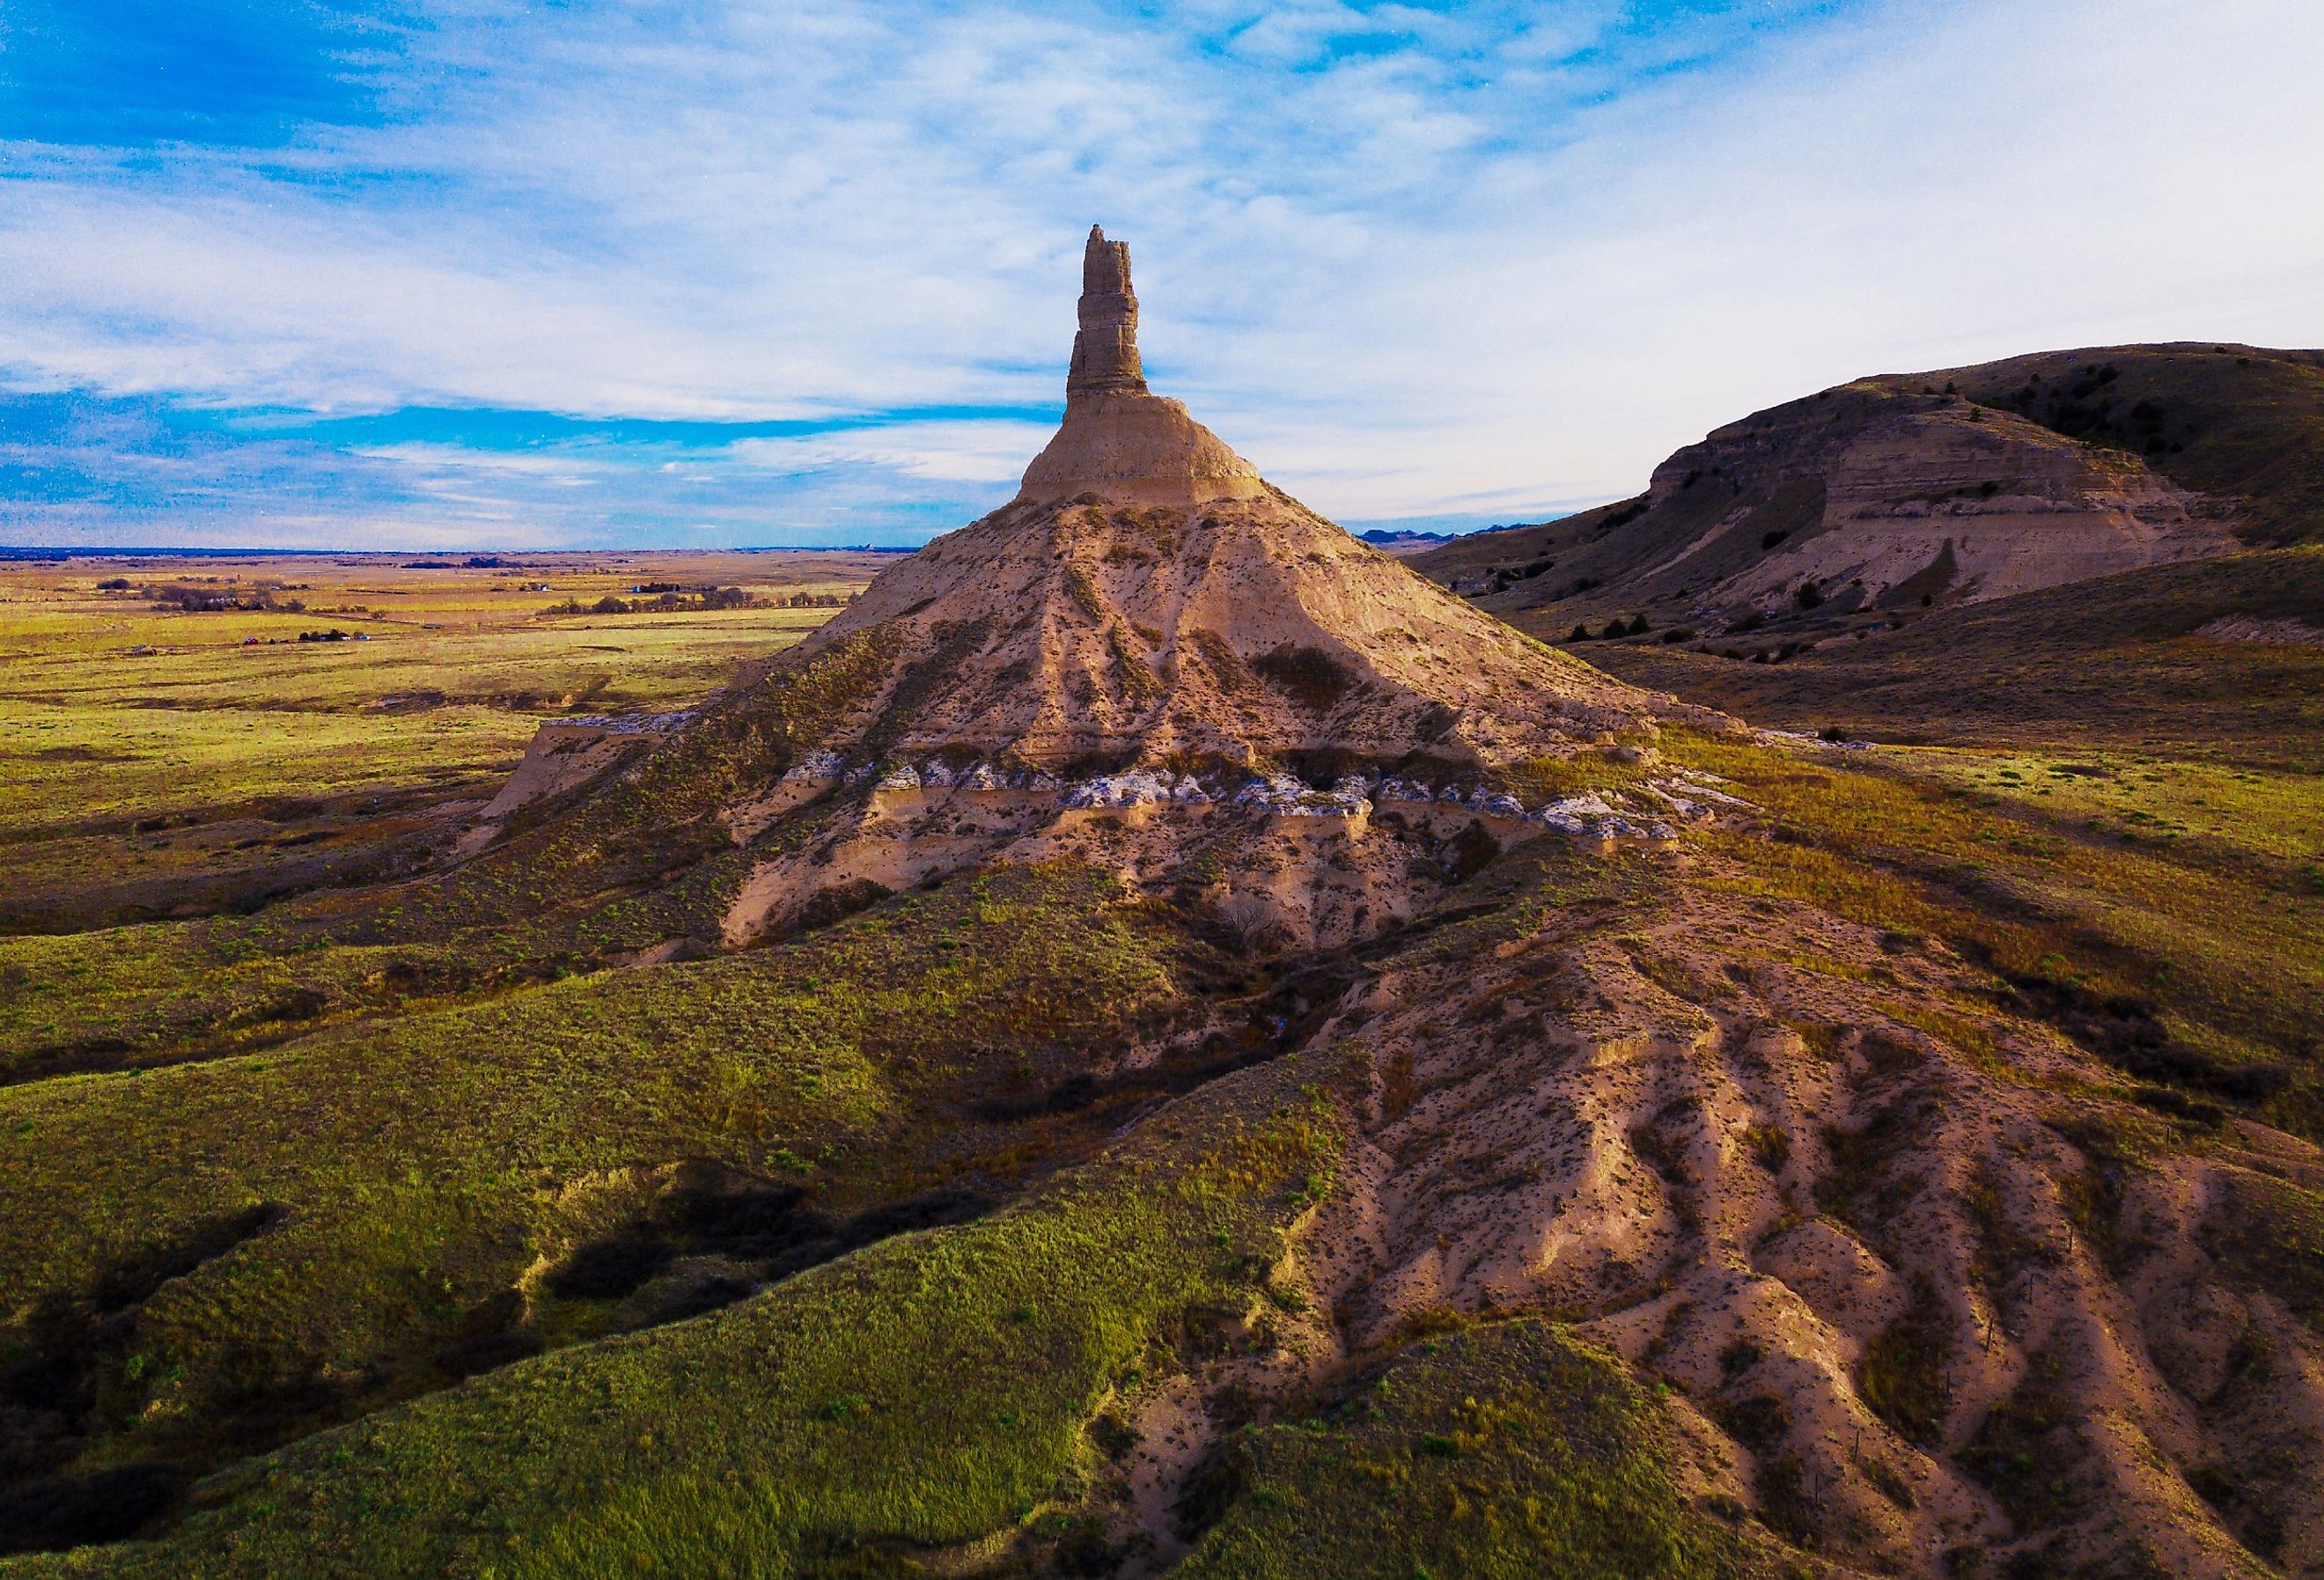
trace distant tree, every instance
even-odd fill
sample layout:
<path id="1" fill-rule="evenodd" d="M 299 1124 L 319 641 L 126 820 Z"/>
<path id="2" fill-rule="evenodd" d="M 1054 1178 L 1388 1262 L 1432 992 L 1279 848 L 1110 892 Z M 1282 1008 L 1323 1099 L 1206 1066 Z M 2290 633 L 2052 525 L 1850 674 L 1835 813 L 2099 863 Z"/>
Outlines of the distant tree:
<path id="1" fill-rule="evenodd" d="M 1569 642 L 1579 642 L 1591 640 L 1591 634 L 1586 623 L 1578 623 L 1568 637 Z"/>

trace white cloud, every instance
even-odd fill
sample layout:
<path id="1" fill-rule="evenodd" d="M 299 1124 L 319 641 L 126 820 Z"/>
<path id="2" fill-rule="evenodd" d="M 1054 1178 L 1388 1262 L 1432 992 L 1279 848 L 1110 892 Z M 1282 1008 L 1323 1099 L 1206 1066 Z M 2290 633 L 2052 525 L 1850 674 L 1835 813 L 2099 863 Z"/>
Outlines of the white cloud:
<path id="1" fill-rule="evenodd" d="M 1342 519 L 1531 511 L 1632 492 L 1667 450 L 1750 410 L 1864 372 L 1950 364 L 2051 346 L 2163 337 L 2312 343 L 2324 282 L 2324 101 L 2308 79 L 2324 51 L 2324 11 L 2290 0 L 1941 5 L 1899 1 L 1749 26 L 1712 18 L 1640 41 L 1611 4 L 1442 14 L 1314 6 L 1191 8 L 1183 25 L 1087 8 L 609 10 L 439 31 L 446 70 L 427 118 L 379 129 L 320 130 L 285 155 L 193 148 L 123 158 L 0 147 L 0 360 L 24 382 L 328 408 L 447 402 L 628 414 L 758 416 L 1056 401 L 1069 337 L 1081 229 L 1096 217 L 1136 249 L 1149 369 L 1277 481 Z M 867 476 L 990 487 L 1011 481 L 1043 438 L 1025 423 L 918 421 L 737 448 L 737 460 Z"/>
<path id="2" fill-rule="evenodd" d="M 980 485 L 1014 485 L 1053 431 L 1047 426 L 1028 422 L 990 419 L 908 421 L 843 430 L 800 439 L 744 439 L 724 448 L 726 455 L 752 465 L 787 473 L 850 463 L 883 468 L 911 477 Z"/>

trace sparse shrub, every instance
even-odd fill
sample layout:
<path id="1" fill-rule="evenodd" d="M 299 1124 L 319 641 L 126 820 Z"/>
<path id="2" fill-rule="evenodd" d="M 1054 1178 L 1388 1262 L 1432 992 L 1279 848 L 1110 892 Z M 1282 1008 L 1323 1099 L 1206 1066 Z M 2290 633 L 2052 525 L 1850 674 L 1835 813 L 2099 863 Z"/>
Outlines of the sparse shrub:
<path id="1" fill-rule="evenodd" d="M 1792 534 L 1789 530 L 1774 530 L 1762 534 L 1761 546 L 1763 550 L 1772 550 L 1788 539 Z"/>
<path id="2" fill-rule="evenodd" d="M 1072 601 L 1093 621 L 1102 622 L 1107 618 L 1110 612 L 1107 603 L 1094 582 L 1080 566 L 1069 563 L 1064 568 L 1064 577 L 1067 593 Z"/>
<path id="3" fill-rule="evenodd" d="M 1924 1275 L 1915 1280 L 1913 1301 L 1904 1314 L 1882 1330 L 1866 1348 L 1859 1372 L 1858 1389 L 1865 1404 L 1908 1441 L 1930 1448 L 1938 1444 L 1951 1396 L 1945 1374 L 1949 1349 L 1944 1326 L 1946 1313 L 1933 1286 Z"/>
<path id="4" fill-rule="evenodd" d="M 1417 738 L 1425 742 L 1437 742 L 1453 730 L 1460 718 L 1459 711 L 1441 701 L 1433 701 L 1425 707 L 1416 720 L 1415 732 Z"/>
<path id="5" fill-rule="evenodd" d="M 1792 1419 L 1781 1395 L 1766 1391 L 1733 1404 L 1720 1406 L 1716 1412 L 1719 1424 L 1734 1440 L 1756 1453 L 1765 1453 L 1780 1444 L 1791 1430 Z"/>
<path id="6" fill-rule="evenodd" d="M 1754 1124 L 1742 1132 L 1745 1144 L 1756 1162 L 1769 1174 L 1780 1174 L 1787 1165 L 1791 1155 L 1791 1144 L 1787 1134 L 1781 1128 L 1768 1124 Z"/>
<path id="7" fill-rule="evenodd" d="M 1885 1460 L 1877 1458 L 1861 1461 L 1861 1467 L 1868 1482 L 1895 1507 L 1908 1511 L 1914 1509 L 1917 1501 L 1907 1481 L 1895 1468 Z"/>
<path id="8" fill-rule="evenodd" d="M 1812 580 L 1802 583 L 1795 595 L 1796 603 L 1803 609 L 1812 609 L 1821 605 L 1824 601 L 1823 594 Z"/>
<path id="9" fill-rule="evenodd" d="M 2030 1532 L 2060 1523 L 2070 1511 L 2070 1485 L 2061 1472 L 2068 1466 L 2056 1435 L 2064 1424 L 2066 1400 L 2060 1388 L 2057 1363 L 2046 1359 L 2037 1362 L 2015 1392 L 1989 1411 L 1972 1440 L 1958 1457 L 1965 1468 L 1987 1487 L 2020 1532 Z"/>
<path id="10" fill-rule="evenodd" d="M 1333 655 L 1321 648 L 1299 644 L 1282 644 L 1250 661 L 1250 667 L 1308 709 L 1318 714 L 1330 712 L 1356 685 L 1357 674 Z"/>

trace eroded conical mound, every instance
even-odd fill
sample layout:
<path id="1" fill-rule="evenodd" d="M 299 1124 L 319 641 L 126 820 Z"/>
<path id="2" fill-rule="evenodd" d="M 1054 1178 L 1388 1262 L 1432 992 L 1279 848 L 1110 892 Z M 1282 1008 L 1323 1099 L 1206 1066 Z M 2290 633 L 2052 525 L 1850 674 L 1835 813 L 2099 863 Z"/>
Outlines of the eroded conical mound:
<path id="1" fill-rule="evenodd" d="M 866 702 L 841 751 L 878 729 L 902 753 L 963 748 L 1048 767 L 1093 756 L 1149 762 L 1181 753 L 1244 763 L 1323 749 L 1380 761 L 1423 753 L 1487 765 L 1555 753 L 1679 708 L 1624 686 L 1477 613 L 1280 494 L 1185 509 L 1120 503 L 1087 491 L 1065 503 L 1017 504 L 943 539 L 886 575 L 803 650 L 802 658 L 876 629 L 897 652 L 889 688 Z"/>
<path id="2" fill-rule="evenodd" d="M 1185 753 L 1243 763 L 1317 750 L 1388 761 L 1422 753 L 1486 765 L 1555 753 L 1683 708 L 1620 684 L 1482 615 L 1283 494 L 1174 402 L 1148 393 L 1139 367 L 1127 248 L 1092 231 L 1065 420 L 1010 506 L 942 539 L 881 577 L 857 604 L 800 649 L 798 663 L 876 630 L 896 655 L 888 679 L 829 748 L 850 753 L 870 740 L 905 754 L 954 749 L 1052 767 L 1095 756 L 1132 762 Z"/>

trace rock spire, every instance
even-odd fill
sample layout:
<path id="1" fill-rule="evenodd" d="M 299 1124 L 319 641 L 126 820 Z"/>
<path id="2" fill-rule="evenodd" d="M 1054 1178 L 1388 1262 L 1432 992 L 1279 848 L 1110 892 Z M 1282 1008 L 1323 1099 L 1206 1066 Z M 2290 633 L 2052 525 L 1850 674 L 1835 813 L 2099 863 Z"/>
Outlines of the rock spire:
<path id="1" fill-rule="evenodd" d="M 1091 495 L 1111 502 L 1193 508 L 1217 499 L 1251 499 L 1268 492 L 1256 469 L 1189 415 L 1184 404 L 1148 393 L 1137 343 L 1138 303 L 1131 288 L 1129 248 L 1093 226 L 1085 245 L 1077 329 L 1068 374 L 1065 419 L 1056 437 L 1025 473 L 1019 503 L 1042 503 Z"/>
<path id="2" fill-rule="evenodd" d="M 1137 345 L 1138 302 L 1132 291 L 1128 244 L 1107 241 L 1101 226 L 1093 226 L 1084 251 L 1083 293 L 1078 302 L 1078 325 L 1067 381 L 1068 399 L 1096 392 L 1148 393 Z"/>

